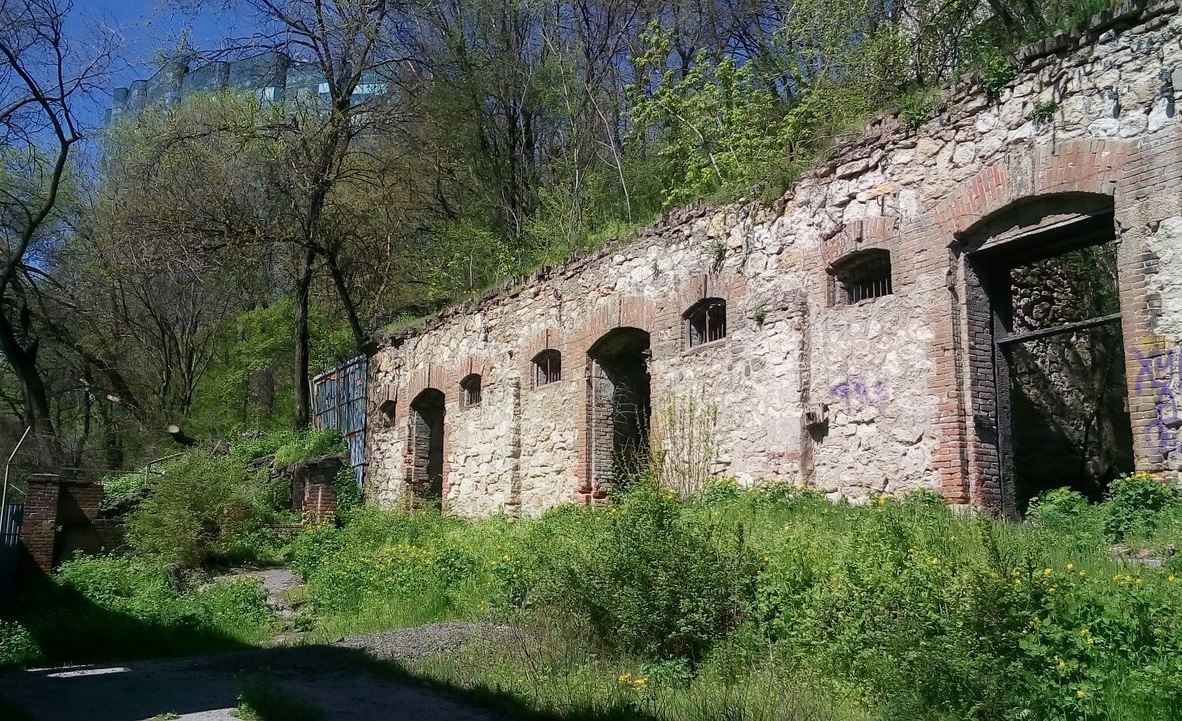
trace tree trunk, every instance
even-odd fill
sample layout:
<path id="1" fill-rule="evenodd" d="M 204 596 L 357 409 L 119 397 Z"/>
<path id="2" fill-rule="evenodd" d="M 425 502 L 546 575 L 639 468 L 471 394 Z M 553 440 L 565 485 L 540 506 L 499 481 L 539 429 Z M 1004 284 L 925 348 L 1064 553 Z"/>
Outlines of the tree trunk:
<path id="1" fill-rule="evenodd" d="M 363 353 L 366 340 L 365 333 L 358 317 L 355 305 L 351 298 L 342 273 L 337 262 L 335 255 L 329 254 L 326 258 L 328 266 L 341 302 L 346 312 L 348 320 L 355 342 L 355 347 L 358 353 Z"/>
<path id="2" fill-rule="evenodd" d="M 294 318 L 295 326 L 294 339 L 295 343 L 294 414 L 294 426 L 296 430 L 304 430 L 310 425 L 311 415 L 310 388 L 310 338 L 308 325 L 310 285 L 312 278 L 312 267 L 315 257 L 314 251 L 305 248 L 296 283 Z"/>
<path id="3" fill-rule="evenodd" d="M 12 325 L 4 314 L 0 312 L 0 350 L 20 381 L 24 403 L 24 423 L 32 428 L 33 444 L 38 464 L 50 468 L 58 466 L 61 456 L 44 384 L 36 365 L 37 345 L 35 341 L 26 348 L 20 342 Z"/>

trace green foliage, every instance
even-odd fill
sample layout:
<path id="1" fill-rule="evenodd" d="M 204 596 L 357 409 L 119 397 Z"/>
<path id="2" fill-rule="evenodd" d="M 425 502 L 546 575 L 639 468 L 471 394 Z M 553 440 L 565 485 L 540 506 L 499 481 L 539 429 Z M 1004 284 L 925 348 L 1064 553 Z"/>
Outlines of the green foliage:
<path id="1" fill-rule="evenodd" d="M 41 651 L 36 640 L 22 624 L 16 621 L 0 619 L 0 669 L 10 666 L 22 666 L 33 662 L 41 657 Z"/>
<path id="2" fill-rule="evenodd" d="M 923 124 L 934 116 L 938 101 L 938 96 L 929 91 L 921 90 L 904 95 L 899 102 L 899 118 L 902 125 L 909 130 L 913 132 L 919 129 Z"/>
<path id="3" fill-rule="evenodd" d="M 1172 650 L 1182 643 L 1182 587 L 1171 569 L 1128 568 L 1109 556 L 1101 521 L 1121 508 L 1172 510 L 1169 491 L 1126 479 L 1104 506 L 1090 506 L 1068 492 L 1047 493 L 1032 506 L 1033 524 L 1020 526 L 954 516 L 935 493 L 875 497 L 866 507 L 832 504 L 817 493 L 780 484 L 747 488 L 722 478 L 707 484 L 697 499 L 681 501 L 644 483 L 608 508 L 560 507 L 531 522 L 497 518 L 469 523 L 428 514 L 388 514 L 362 508 L 345 529 L 315 528 L 295 540 L 296 567 L 310 580 L 320 633 L 367 630 L 367 625 L 505 614 L 564 647 L 565 665 L 535 674 L 538 650 L 524 653 L 519 666 L 490 663 L 464 673 L 485 680 L 527 675 L 530 685 L 513 691 L 550 708 L 558 679 L 605 704 L 628 701 L 626 708 L 667 708 L 688 691 L 708 695 L 726 678 L 745 679 L 770 658 L 776 671 L 815 679 L 834 698 L 856 697 L 888 718 L 945 719 L 1071 718 L 1166 718 L 1176 703 L 1182 666 Z M 585 685 L 585 677 L 605 659 L 630 675 L 626 687 Z M 765 698 L 731 701 L 751 714 Z M 441 663 L 434 672 L 453 679 L 458 669 Z"/>
<path id="4" fill-rule="evenodd" d="M 103 491 L 102 508 L 107 508 L 114 501 L 139 490 L 148 483 L 148 476 L 140 472 L 127 473 L 104 476 L 100 481 Z"/>
<path id="5" fill-rule="evenodd" d="M 278 446 L 274 452 L 276 465 L 291 465 L 304 461 L 320 458 L 345 452 L 347 448 L 343 438 L 338 429 L 324 429 L 322 430 L 311 430 L 291 436 L 290 440 Z"/>
<path id="6" fill-rule="evenodd" d="M 1031 113 L 1031 118 L 1034 123 L 1039 124 L 1048 124 L 1053 122 L 1055 114 L 1058 109 L 1058 103 L 1053 100 L 1036 100 L 1033 105 Z"/>
<path id="7" fill-rule="evenodd" d="M 340 469 L 335 478 L 335 483 L 337 506 L 337 516 L 342 517 L 348 517 L 353 510 L 363 506 L 364 502 L 361 489 L 358 484 L 355 471 L 351 466 L 346 464 Z"/>
<path id="8" fill-rule="evenodd" d="M 36 640 L 42 653 L 38 661 L 78 661 L 102 658 L 177 654 L 238 647 L 263 641 L 275 627 L 274 617 L 266 605 L 262 583 L 255 579 L 226 580 L 193 589 L 177 588 L 169 579 L 165 566 L 142 558 L 114 557 L 79 557 L 61 565 L 51 582 L 35 589 L 21 599 L 14 614 Z"/>
<path id="9" fill-rule="evenodd" d="M 1052 533 L 1061 533 L 1067 536 L 1086 534 L 1096 539 L 1103 538 L 1103 513 L 1099 508 L 1090 504 L 1084 496 L 1067 488 L 1060 488 L 1044 492 L 1030 502 L 1027 515 L 1031 523 Z"/>
<path id="10" fill-rule="evenodd" d="M 983 65 L 981 82 L 986 94 L 993 100 L 998 100 L 1006 87 L 1018 77 L 1019 69 L 1009 58 L 1001 54 L 994 54 L 986 59 Z"/>
<path id="11" fill-rule="evenodd" d="M 1155 531 L 1162 511 L 1182 507 L 1182 491 L 1174 480 L 1160 479 L 1144 472 L 1115 478 L 1108 490 L 1108 501 L 1104 504 L 1105 516 L 1104 529 L 1113 541 L 1121 541 L 1131 536 L 1150 536 Z"/>
<path id="12" fill-rule="evenodd" d="M 127 518 L 127 536 L 129 544 L 138 551 L 167 562 L 175 562 L 192 566 L 215 560 L 234 558 L 251 545 L 247 540 L 262 529 L 273 513 L 271 498 L 260 479 L 248 473 L 244 462 L 233 456 L 210 458 L 198 453 L 191 453 L 161 466 L 161 473 L 154 478 L 151 495 Z"/>
<path id="13" fill-rule="evenodd" d="M 711 63 L 702 52 L 687 74 L 665 69 L 652 87 L 633 86 L 632 120 L 639 132 L 647 133 L 657 127 L 662 134 L 658 155 L 663 162 L 665 179 L 664 200 L 666 207 L 681 205 L 724 190 L 741 192 L 785 159 L 794 128 L 778 98 L 756 76 L 752 65 L 741 65 L 730 58 Z M 671 35 L 654 23 L 644 37 L 649 49 L 635 60 L 643 76 L 664 67 L 671 50 Z"/>
<path id="14" fill-rule="evenodd" d="M 294 363 L 294 305 L 289 297 L 283 296 L 268 305 L 241 313 L 223 328 L 216 338 L 217 349 L 198 387 L 192 417 L 193 434 L 200 436 L 224 436 L 237 429 L 248 428 L 274 432 L 290 429 L 292 425 L 294 402 L 291 368 Z M 333 367 L 348 359 L 354 350 L 349 330 L 324 307 L 313 304 L 309 315 L 310 345 L 310 365 L 313 369 Z"/>
<path id="15" fill-rule="evenodd" d="M 652 484 L 642 483 L 616 507 L 610 508 L 581 530 L 581 536 L 595 553 L 580 553 L 576 563 L 551 555 L 544 567 L 554 567 L 554 575 L 541 576 L 536 603 L 586 617 L 597 636 L 616 648 L 654 658 L 701 659 L 713 644 L 737 625 L 742 605 L 750 593 L 755 564 L 740 531 L 718 528 L 690 517 L 669 491 L 661 491 Z"/>

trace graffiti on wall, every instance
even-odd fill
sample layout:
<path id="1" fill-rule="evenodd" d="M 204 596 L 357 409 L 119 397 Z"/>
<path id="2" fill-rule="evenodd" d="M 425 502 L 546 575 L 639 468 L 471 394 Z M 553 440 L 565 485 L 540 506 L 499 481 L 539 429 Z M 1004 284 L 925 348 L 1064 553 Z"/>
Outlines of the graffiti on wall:
<path id="1" fill-rule="evenodd" d="M 841 381 L 830 387 L 829 392 L 831 398 L 840 399 L 847 413 L 857 407 L 873 407 L 882 412 L 882 407 L 889 399 L 889 392 L 886 382 L 882 380 L 873 381 L 854 376 Z"/>
<path id="2" fill-rule="evenodd" d="M 1182 416 L 1179 412 L 1179 395 L 1182 391 L 1182 348 L 1163 352 L 1147 351 L 1133 346 L 1130 351 L 1138 366 L 1133 392 L 1139 397 L 1152 396 L 1157 410 L 1157 417 L 1146 424 L 1142 440 L 1147 447 L 1155 448 L 1165 456 L 1177 448 L 1177 431 L 1182 425 Z"/>

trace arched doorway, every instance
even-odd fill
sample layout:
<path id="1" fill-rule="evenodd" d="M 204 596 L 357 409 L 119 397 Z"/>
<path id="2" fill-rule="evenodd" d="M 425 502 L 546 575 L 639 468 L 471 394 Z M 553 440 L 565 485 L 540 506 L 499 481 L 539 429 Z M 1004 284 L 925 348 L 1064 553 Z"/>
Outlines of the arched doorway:
<path id="1" fill-rule="evenodd" d="M 588 350 L 588 445 L 589 476 L 593 487 L 606 494 L 646 469 L 649 456 L 649 421 L 651 413 L 650 378 L 647 367 L 650 345 L 649 332 L 626 326 L 609 331 Z"/>
<path id="2" fill-rule="evenodd" d="M 1047 489 L 1067 487 L 1099 500 L 1113 478 L 1134 468 L 1133 443 L 1124 355 L 1117 238 L 1112 199 L 1108 196 L 1078 194 L 1045 197 L 1004 209 L 966 237 L 970 373 L 978 437 L 995 444 L 1000 474 L 1001 510 L 1012 517 L 1024 514 L 1031 499 Z"/>
<path id="3" fill-rule="evenodd" d="M 408 475 L 407 482 L 411 495 L 411 503 L 416 506 L 433 503 L 441 503 L 443 495 L 444 421 L 445 411 L 445 395 L 437 389 L 429 388 L 422 391 L 410 404 L 411 416 L 409 423 L 408 452 Z"/>

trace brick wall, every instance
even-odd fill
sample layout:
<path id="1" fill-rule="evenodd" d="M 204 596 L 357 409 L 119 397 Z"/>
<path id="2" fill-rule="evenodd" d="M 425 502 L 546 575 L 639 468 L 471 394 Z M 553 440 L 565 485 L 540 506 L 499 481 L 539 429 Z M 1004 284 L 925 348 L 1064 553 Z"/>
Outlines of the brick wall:
<path id="1" fill-rule="evenodd" d="M 292 509 L 300 513 L 305 522 L 324 522 L 335 516 L 337 505 L 337 500 L 335 480 L 338 473 L 346 465 L 340 457 L 331 456 L 299 463 L 290 468 Z"/>
<path id="2" fill-rule="evenodd" d="M 28 481 L 21 538 L 27 573 L 49 574 L 58 563 L 71 557 L 76 552 L 96 554 L 121 541 L 121 534 L 112 529 L 101 530 L 95 524 L 103 494 L 102 487 L 96 483 L 73 479 L 66 479 L 50 474 L 32 474 Z"/>

